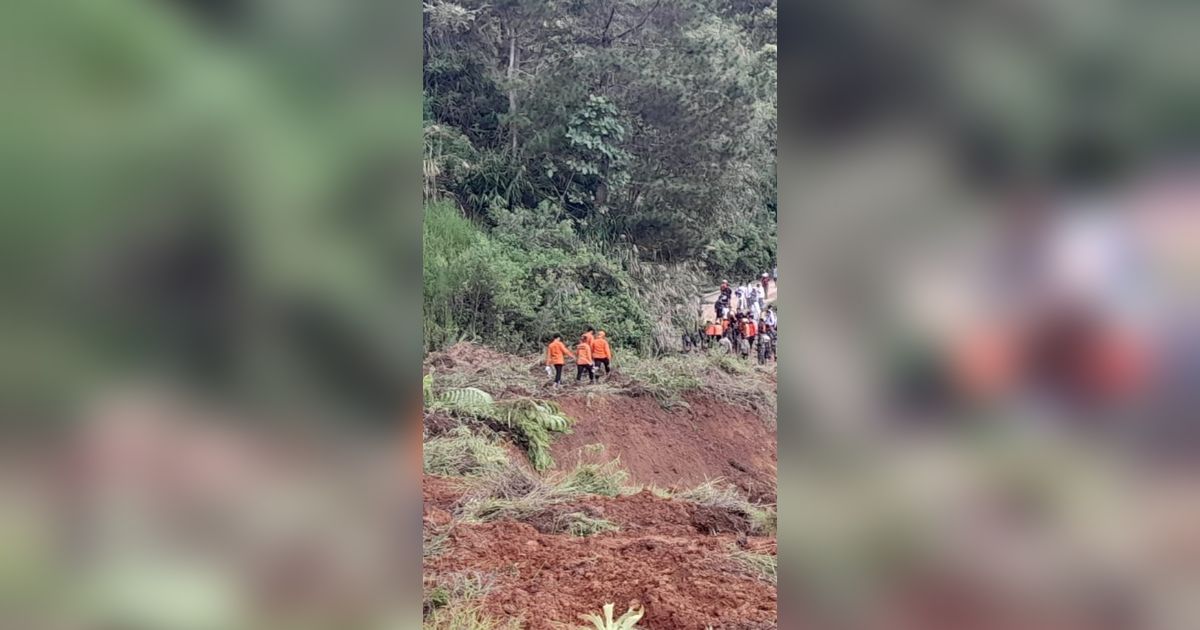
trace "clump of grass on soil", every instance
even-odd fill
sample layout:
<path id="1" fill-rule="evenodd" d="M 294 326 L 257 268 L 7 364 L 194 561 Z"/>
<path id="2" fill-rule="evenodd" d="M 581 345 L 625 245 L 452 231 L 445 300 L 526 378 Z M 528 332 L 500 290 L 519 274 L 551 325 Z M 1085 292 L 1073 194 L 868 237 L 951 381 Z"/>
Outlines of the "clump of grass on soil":
<path id="1" fill-rule="evenodd" d="M 757 553 L 736 549 L 730 552 L 730 557 L 749 572 L 757 577 L 773 584 L 777 584 L 777 556 Z"/>
<path id="2" fill-rule="evenodd" d="M 501 469 L 508 464 L 508 453 L 495 439 L 472 432 L 467 426 L 459 426 L 444 434 L 426 441 L 423 445 L 424 473 L 442 476 L 477 476 Z"/>
<path id="3" fill-rule="evenodd" d="M 508 391 L 527 396 L 535 395 L 549 381 L 542 369 L 543 361 L 540 355 L 519 356 L 501 355 L 491 360 L 471 364 L 468 366 L 458 365 L 448 368 L 436 368 L 437 379 L 443 386 L 456 388 L 472 386 L 495 392 Z"/>
<path id="4" fill-rule="evenodd" d="M 606 519 L 594 518 L 581 512 L 572 512 L 561 515 L 556 521 L 556 529 L 568 533 L 573 536 L 584 537 L 606 532 L 617 531 L 619 527 Z"/>
<path id="5" fill-rule="evenodd" d="M 469 521 L 484 521 L 508 518 L 515 520 L 524 520 L 544 511 L 548 506 L 568 500 L 572 496 L 533 473 L 518 466 L 511 465 L 481 476 L 473 487 L 463 498 L 460 509 L 463 518 Z"/>
<path id="6" fill-rule="evenodd" d="M 585 496 L 618 496 L 624 493 L 627 473 L 619 467 L 619 460 L 614 460 L 604 464 L 582 464 L 563 475 L 546 479 L 513 463 L 480 476 L 475 481 L 471 490 L 464 496 L 459 509 L 461 516 L 468 521 L 485 521 L 509 518 L 515 520 L 527 520 L 543 512 L 552 506 Z M 581 524 L 582 530 L 603 527 L 597 523 Z"/>
<path id="7" fill-rule="evenodd" d="M 763 377 L 764 370 L 747 361 L 717 350 L 708 352 L 669 356 L 651 360 L 632 357 L 622 363 L 622 371 L 632 379 L 629 388 L 641 390 L 651 394 L 666 408 L 686 404 L 683 398 L 684 393 L 699 391 L 733 405 L 753 409 L 773 423 L 776 410 L 775 393 Z"/>
<path id="8" fill-rule="evenodd" d="M 615 497 L 622 494 L 629 474 L 620 467 L 619 459 L 615 459 L 607 463 L 603 464 L 580 463 L 558 482 L 558 486 L 563 490 L 570 493 L 587 494 Z"/>
<path id="9" fill-rule="evenodd" d="M 751 533 L 759 535 L 775 534 L 777 521 L 776 511 L 768 507 L 755 504 L 746 499 L 733 487 L 723 483 L 719 479 L 708 481 L 694 488 L 678 492 L 672 496 L 676 499 L 690 502 L 700 505 L 742 514 L 750 521 Z"/>
<path id="10" fill-rule="evenodd" d="M 686 392 L 699 389 L 703 386 L 703 382 L 689 365 L 685 357 L 668 356 L 655 360 L 648 360 L 631 357 L 625 360 L 622 365 L 622 371 L 633 380 L 633 388 L 642 390 L 654 396 L 664 408 L 668 408 L 687 405 L 682 396 Z"/>
<path id="11" fill-rule="evenodd" d="M 483 612 L 481 604 L 483 598 L 493 587 L 492 577 L 476 572 L 465 572 L 434 577 L 423 591 L 423 630 L 517 630 L 520 626 L 518 619 L 499 620 Z"/>

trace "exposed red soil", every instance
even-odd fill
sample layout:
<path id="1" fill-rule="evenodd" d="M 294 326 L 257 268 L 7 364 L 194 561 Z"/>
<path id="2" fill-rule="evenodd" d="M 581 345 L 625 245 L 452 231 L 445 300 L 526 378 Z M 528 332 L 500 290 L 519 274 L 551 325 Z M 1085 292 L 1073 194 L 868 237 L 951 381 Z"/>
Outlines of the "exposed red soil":
<path id="1" fill-rule="evenodd" d="M 525 524 L 511 521 L 445 527 L 465 487 L 454 480 L 426 476 L 423 483 L 426 531 L 448 532 L 444 552 L 426 560 L 425 571 L 436 582 L 436 576 L 465 571 L 482 571 L 495 577 L 495 587 L 483 602 L 486 610 L 504 619 L 522 615 L 530 630 L 557 628 L 560 623 L 574 623 L 581 612 L 599 612 L 605 603 L 616 603 L 620 613 L 631 601 L 639 601 L 647 610 L 640 627 L 669 630 L 687 628 L 775 628 L 775 587 L 730 561 L 729 552 L 736 547 L 773 556 L 776 551 L 774 538 L 746 536 L 735 514 L 660 498 L 647 491 L 624 497 L 592 497 L 553 507 Z M 553 531 L 554 516 L 575 511 L 619 525 L 620 531 L 581 538 Z M 714 531 L 707 525 L 720 524 Z"/>
<path id="2" fill-rule="evenodd" d="M 665 410 L 653 397 L 605 396 L 569 396 L 557 400 L 565 412 L 577 420 L 572 434 L 556 437 L 551 452 L 560 468 L 568 468 L 578 461 L 602 461 L 619 456 L 622 467 L 630 473 L 632 482 L 678 488 L 690 487 L 710 479 L 723 478 L 742 489 L 753 501 L 775 503 L 777 455 L 774 430 L 752 411 L 739 408 L 706 395 L 688 395 L 688 406 Z M 604 452 L 594 453 L 584 447 L 597 443 L 605 446 Z"/>
<path id="3" fill-rule="evenodd" d="M 580 613 L 599 613 L 606 603 L 615 603 L 618 616 L 634 601 L 646 608 L 639 627 L 657 630 L 712 628 L 764 629 L 777 627 L 776 586 L 735 560 L 730 553 L 739 549 L 767 555 L 776 554 L 775 536 L 751 536 L 748 518 L 737 512 L 658 497 L 648 490 L 624 497 L 591 497 L 555 504 L 521 522 L 509 520 L 470 525 L 454 519 L 466 485 L 456 480 L 426 477 L 423 486 L 425 540 L 437 540 L 437 551 L 424 559 L 427 585 L 464 573 L 485 573 L 493 586 L 480 602 L 484 612 L 501 619 L 521 618 L 523 629 L 546 630 L 581 626 Z M 556 435 L 551 451 L 559 470 L 568 470 L 578 462 L 606 463 L 617 457 L 633 484 L 651 484 L 673 491 L 692 487 L 719 477 L 740 488 L 754 502 L 775 503 L 776 452 L 774 427 L 752 409 L 742 408 L 705 394 L 688 394 L 687 405 L 665 410 L 652 395 L 638 395 L 638 385 L 616 371 L 604 381 L 625 393 L 586 393 L 586 386 L 576 387 L 568 376 L 565 388 L 543 390 L 536 395 L 555 399 L 576 422 L 572 434 Z M 430 366 L 461 371 L 515 359 L 484 348 L 463 344 L 432 357 Z M 575 512 L 616 525 L 618 530 L 580 538 L 563 531 Z M 442 418 L 426 418 L 426 425 L 433 433 L 451 424 Z M 525 462 L 524 454 L 510 444 L 514 461 Z M 530 360 L 530 375 L 540 375 L 540 363 Z M 510 392 L 492 392 L 500 398 Z"/>
<path id="4" fill-rule="evenodd" d="M 429 475 L 424 475 L 422 481 L 423 505 L 423 523 L 426 528 L 432 527 L 437 528 L 448 524 L 452 519 L 452 513 L 457 502 L 465 489 L 461 483 L 451 479 L 437 477 Z"/>
<path id="5" fill-rule="evenodd" d="M 522 617 L 529 630 L 547 630 L 578 622 L 579 613 L 599 612 L 605 603 L 615 603 L 619 614 L 634 600 L 646 607 L 640 626 L 657 630 L 694 629 L 709 626 L 725 628 L 774 628 L 776 623 L 776 597 L 774 585 L 729 567 L 728 551 L 735 543 L 735 536 L 679 536 L 618 532 L 585 538 L 542 534 L 529 524 L 502 521 L 480 525 L 455 527 L 449 534 L 447 552 L 426 560 L 426 571 L 435 575 L 467 570 L 488 572 L 496 577 L 496 586 L 483 602 L 485 609 L 501 618 Z"/>

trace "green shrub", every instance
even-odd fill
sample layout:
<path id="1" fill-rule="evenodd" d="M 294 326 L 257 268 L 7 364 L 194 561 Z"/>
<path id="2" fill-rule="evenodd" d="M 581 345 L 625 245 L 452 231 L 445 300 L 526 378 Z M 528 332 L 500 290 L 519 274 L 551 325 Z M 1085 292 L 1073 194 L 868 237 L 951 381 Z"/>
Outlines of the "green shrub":
<path id="1" fill-rule="evenodd" d="M 552 332 L 563 332 L 569 345 L 588 325 L 603 326 L 616 349 L 643 347 L 650 336 L 650 318 L 627 271 L 595 245 L 581 241 L 557 207 L 547 202 L 535 209 L 494 207 L 488 213 L 494 225 L 486 232 L 449 202 L 434 202 L 425 207 L 423 254 L 424 343 L 427 351 L 443 348 L 462 340 L 485 342 L 499 349 L 519 353 L 541 351 Z"/>

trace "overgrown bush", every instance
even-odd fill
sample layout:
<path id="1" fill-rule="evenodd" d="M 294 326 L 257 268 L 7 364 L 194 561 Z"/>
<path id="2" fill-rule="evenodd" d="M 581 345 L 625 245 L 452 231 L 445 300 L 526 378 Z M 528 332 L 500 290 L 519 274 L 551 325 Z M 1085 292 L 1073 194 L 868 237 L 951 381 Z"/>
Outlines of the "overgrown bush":
<path id="1" fill-rule="evenodd" d="M 618 262 L 604 255 L 597 247 L 580 240 L 556 206 L 546 203 L 535 209 L 495 208 L 488 213 L 494 224 L 487 233 L 461 213 L 452 203 L 442 201 L 429 204 L 425 207 L 423 266 L 424 341 L 426 351 L 440 349 L 462 340 L 477 341 L 507 351 L 519 353 L 540 351 L 552 333 L 561 332 L 570 345 L 574 335 L 590 325 L 604 327 L 613 345 L 619 348 L 640 348 L 648 342 L 651 325 L 645 305 L 637 299 L 631 278 Z"/>

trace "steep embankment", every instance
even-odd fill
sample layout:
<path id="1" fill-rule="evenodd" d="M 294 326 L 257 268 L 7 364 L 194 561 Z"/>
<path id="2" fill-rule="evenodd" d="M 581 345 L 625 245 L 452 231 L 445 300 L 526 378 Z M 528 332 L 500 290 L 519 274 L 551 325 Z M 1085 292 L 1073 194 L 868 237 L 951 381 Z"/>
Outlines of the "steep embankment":
<path id="1" fill-rule="evenodd" d="M 435 440 L 456 435 L 475 441 L 460 478 L 426 474 L 424 488 L 426 628 L 525 628 L 544 630 L 578 625 L 580 613 L 598 613 L 605 603 L 615 603 L 618 615 L 634 604 L 645 607 L 640 627 L 668 630 L 711 627 L 776 628 L 774 506 L 776 465 L 773 368 L 759 368 L 725 357 L 695 355 L 651 361 L 626 356 L 614 373 L 597 386 L 570 382 L 562 389 L 547 388 L 539 357 L 512 357 L 476 346 L 460 345 L 430 357 L 427 366 L 444 388 L 477 387 L 493 395 L 499 407 L 512 400 L 550 400 L 573 422 L 569 433 L 555 433 L 549 450 L 555 465 L 538 475 L 502 422 L 473 420 L 471 412 L 438 411 L 426 414 L 426 433 Z"/>
<path id="2" fill-rule="evenodd" d="M 776 453 L 775 431 L 755 411 L 738 407 L 701 392 L 684 396 L 685 404 L 665 409 L 651 396 L 570 396 L 557 399 L 564 411 L 577 420 L 572 433 L 556 439 L 551 452 L 561 466 L 568 466 L 578 461 L 595 462 L 604 457 L 617 458 L 635 483 L 677 488 L 693 486 L 710 479 L 723 478 L 736 485 L 754 501 L 775 503 Z M 602 443 L 604 450 L 598 453 L 589 451 L 588 446 Z"/>

